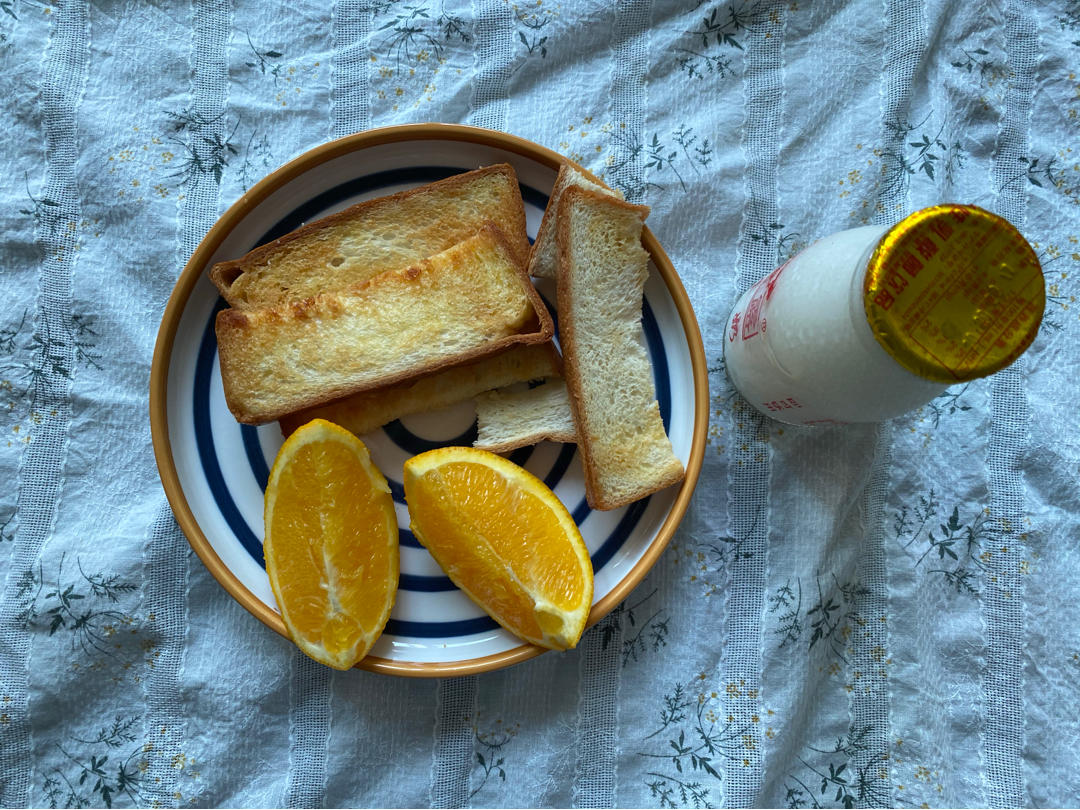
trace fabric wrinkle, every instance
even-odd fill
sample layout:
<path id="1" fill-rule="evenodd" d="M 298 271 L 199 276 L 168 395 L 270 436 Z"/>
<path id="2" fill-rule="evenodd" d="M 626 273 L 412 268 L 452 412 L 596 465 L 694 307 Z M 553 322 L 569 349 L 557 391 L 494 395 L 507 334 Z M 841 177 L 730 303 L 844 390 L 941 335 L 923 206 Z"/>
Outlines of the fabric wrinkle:
<path id="1" fill-rule="evenodd" d="M 0 771 L 6 775 L 0 784 L 0 801 L 8 807 L 31 804 L 31 781 L 35 775 L 33 743 L 33 708 L 29 703 L 30 659 L 33 641 L 27 617 L 33 604 L 28 600 L 39 556 L 53 535 L 64 487 L 63 473 L 68 453 L 72 408 L 71 394 L 76 366 L 76 345 L 67 335 L 72 315 L 71 280 L 77 258 L 78 236 L 66 224 L 79 218 L 82 202 L 76 174 L 79 136 L 78 117 L 87 75 L 90 28 L 88 3 L 67 4 L 52 24 L 42 62 L 43 79 L 38 104 L 42 112 L 45 171 L 40 194 L 54 203 L 38 222 L 35 237 L 42 254 L 38 275 L 37 307 L 33 317 L 33 332 L 41 349 L 30 387 L 33 426 L 29 444 L 20 459 L 15 510 L 19 518 L 0 607 L 0 689 L 6 697 L 8 719 L 0 728 Z"/>

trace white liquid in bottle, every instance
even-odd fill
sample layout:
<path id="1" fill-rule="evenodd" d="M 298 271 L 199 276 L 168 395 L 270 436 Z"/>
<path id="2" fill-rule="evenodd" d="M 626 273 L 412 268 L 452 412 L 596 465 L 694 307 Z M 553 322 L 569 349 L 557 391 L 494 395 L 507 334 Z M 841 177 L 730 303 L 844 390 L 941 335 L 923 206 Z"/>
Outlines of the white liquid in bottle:
<path id="1" fill-rule="evenodd" d="M 758 411 L 792 425 L 884 421 L 929 402 L 952 383 L 991 374 L 1014 360 L 1032 341 L 1042 315 L 1046 293 L 1037 259 L 1027 242 L 1006 221 L 973 206 L 943 205 L 917 212 L 895 226 L 866 226 L 834 234 L 813 244 L 746 291 L 733 308 L 724 337 L 726 369 L 736 388 Z"/>

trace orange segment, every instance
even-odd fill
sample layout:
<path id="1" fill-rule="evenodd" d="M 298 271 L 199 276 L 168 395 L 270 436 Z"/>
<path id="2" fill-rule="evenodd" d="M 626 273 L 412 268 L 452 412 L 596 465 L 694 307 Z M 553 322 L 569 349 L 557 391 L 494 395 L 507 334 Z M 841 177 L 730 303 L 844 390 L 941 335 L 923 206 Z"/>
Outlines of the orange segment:
<path id="1" fill-rule="evenodd" d="M 307 656 L 336 669 L 348 669 L 364 657 L 378 638 L 388 620 L 396 591 L 399 570 L 398 529 L 392 498 L 385 478 L 371 462 L 367 449 L 352 433 L 318 418 L 293 433 L 278 452 L 266 489 L 264 515 L 265 528 L 264 551 L 268 577 L 290 637 Z"/>
<path id="2" fill-rule="evenodd" d="M 431 450 L 405 462 L 404 484 L 413 532 L 451 579 L 502 626 L 527 641 L 557 650 L 575 646 L 584 628 L 592 604 L 593 572 L 587 549 L 569 512 L 546 485 L 521 467 L 494 453 L 459 446 Z"/>

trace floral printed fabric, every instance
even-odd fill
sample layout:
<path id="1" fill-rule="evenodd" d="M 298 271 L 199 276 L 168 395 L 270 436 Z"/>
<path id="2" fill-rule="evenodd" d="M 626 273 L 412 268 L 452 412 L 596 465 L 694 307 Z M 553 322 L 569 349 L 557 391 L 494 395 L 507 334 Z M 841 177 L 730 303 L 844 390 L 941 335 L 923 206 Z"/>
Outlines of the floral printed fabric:
<path id="1" fill-rule="evenodd" d="M 434 0 L 239 3 L 226 0 L 120 4 L 11 0 L 0 1 L 0 60 L 3 76 L 0 355 L 0 582 L 0 801 L 6 806 L 314 806 L 1069 806 L 1080 793 L 1080 575 L 1080 411 L 1077 407 L 1080 259 L 1080 5 L 1074 0 L 972 4 L 886 0 L 878 3 Z M 649 221 L 679 270 L 700 320 L 710 366 L 711 422 L 705 466 L 686 522 L 649 577 L 572 652 L 546 655 L 504 671 L 443 682 L 321 670 L 243 612 L 190 553 L 162 495 L 149 442 L 145 394 L 156 329 L 179 268 L 220 213 L 263 175 L 314 145 L 364 128 L 417 121 L 460 122 L 503 129 L 561 151 L 653 209 Z M 1034 243 L 1047 275 L 1048 308 L 1041 332 L 1022 362 L 992 378 L 954 387 L 919 411 L 885 425 L 803 430 L 760 419 L 735 396 L 722 369 L 722 324 L 737 294 L 812 240 L 857 224 L 893 222 L 915 208 L 955 199 L 1004 214 Z"/>

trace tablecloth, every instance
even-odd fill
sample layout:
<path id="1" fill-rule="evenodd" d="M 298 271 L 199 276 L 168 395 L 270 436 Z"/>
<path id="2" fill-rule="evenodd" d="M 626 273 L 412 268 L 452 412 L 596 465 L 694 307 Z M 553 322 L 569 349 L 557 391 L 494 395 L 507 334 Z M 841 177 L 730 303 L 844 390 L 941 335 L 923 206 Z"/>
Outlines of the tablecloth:
<path id="1" fill-rule="evenodd" d="M 1075 805 L 1080 799 L 1080 555 L 1078 286 L 1080 282 L 1080 2 L 810 2 L 630 0 L 136 1 L 6 0 L 0 3 L 2 222 L 0 334 L 0 798 L 5 806 L 968 806 Z M 158 480 L 148 432 L 147 387 L 154 340 L 167 297 L 188 256 L 220 213 L 270 170 L 323 141 L 373 127 L 419 121 L 467 123 L 527 137 L 579 162 L 652 210 L 648 222 L 677 267 L 700 321 L 710 368 L 711 423 L 701 482 L 681 528 L 646 580 L 575 648 L 488 674 L 424 681 L 320 668 L 246 613 L 210 576 L 177 527 Z M 760 418 L 734 394 L 722 367 L 722 324 L 737 294 L 813 239 L 862 223 L 889 223 L 918 208 L 945 200 L 974 203 L 1009 218 L 1037 248 L 1047 278 L 1048 310 L 1034 345 L 1017 364 L 989 378 L 953 387 L 919 411 L 882 425 L 798 429 Z"/>

